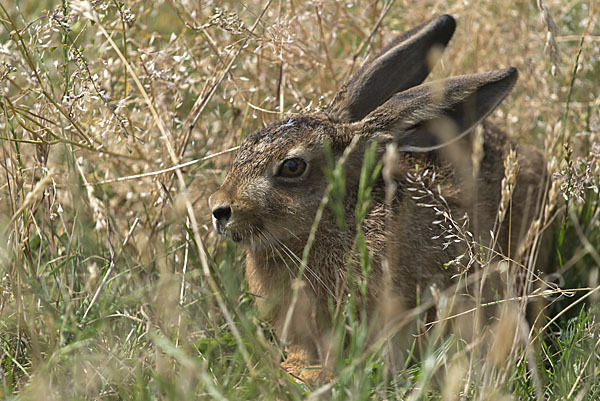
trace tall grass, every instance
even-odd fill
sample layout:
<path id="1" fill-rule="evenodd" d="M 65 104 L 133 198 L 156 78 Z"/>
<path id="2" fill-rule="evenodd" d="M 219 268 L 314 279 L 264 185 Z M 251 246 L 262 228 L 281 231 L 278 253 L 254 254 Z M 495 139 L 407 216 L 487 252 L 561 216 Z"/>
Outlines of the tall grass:
<path id="1" fill-rule="evenodd" d="M 563 399 L 592 400 L 600 398 L 598 271 L 600 264 L 600 5 L 599 1 L 493 2 L 330 2 L 266 1 L 262 3 L 165 1 L 40 1 L 0 1 L 0 201 L 0 392 L 2 399 L 75 399 L 369 399 Z M 471 355 L 468 344 L 458 344 L 436 332 L 415 341 L 403 364 L 394 364 L 386 345 L 369 342 L 370 330 L 359 306 L 348 299 L 336 323 L 338 360 L 332 382 L 315 389 L 295 381 L 278 366 L 286 348 L 257 314 L 243 278 L 244 258 L 234 243 L 214 236 L 206 199 L 221 183 L 242 137 L 284 115 L 323 107 L 353 70 L 398 33 L 443 12 L 458 18 L 458 29 L 432 78 L 490 70 L 514 64 L 521 71 L 517 87 L 490 120 L 518 140 L 545 149 L 551 178 L 545 201 L 552 206 L 541 221 L 554 223 L 550 266 L 555 286 L 546 296 L 550 306 L 535 348 L 513 344 L 510 318 L 491 355 Z M 379 162 L 372 160 L 365 167 L 359 209 L 368 208 L 370 179 Z M 344 174 L 331 172 L 332 208 Z M 365 250 L 360 267 L 368 278 L 369 257 Z"/>

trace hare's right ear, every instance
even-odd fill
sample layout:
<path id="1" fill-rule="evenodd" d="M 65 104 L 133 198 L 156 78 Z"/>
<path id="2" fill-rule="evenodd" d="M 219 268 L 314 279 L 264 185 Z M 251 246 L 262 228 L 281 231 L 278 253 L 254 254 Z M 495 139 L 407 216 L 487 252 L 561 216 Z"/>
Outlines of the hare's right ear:
<path id="1" fill-rule="evenodd" d="M 462 137 L 487 116 L 500 104 L 514 86 L 518 76 L 517 68 L 510 67 L 505 69 L 484 73 L 461 76 L 424 84 L 395 95 L 384 104 L 372 112 L 360 122 L 355 123 L 356 129 L 365 139 L 383 142 L 395 141 L 399 150 L 409 152 L 429 152 L 446 146 Z"/>
<path id="2" fill-rule="evenodd" d="M 360 69 L 349 79 L 335 96 L 329 107 L 329 113 L 341 121 L 348 122 L 354 122 L 360 120 L 395 94 L 417 85 L 423 82 L 439 58 L 443 50 L 453 35 L 456 24 L 454 18 L 449 15 L 442 15 L 404 33 L 398 37 L 379 54 Z"/>

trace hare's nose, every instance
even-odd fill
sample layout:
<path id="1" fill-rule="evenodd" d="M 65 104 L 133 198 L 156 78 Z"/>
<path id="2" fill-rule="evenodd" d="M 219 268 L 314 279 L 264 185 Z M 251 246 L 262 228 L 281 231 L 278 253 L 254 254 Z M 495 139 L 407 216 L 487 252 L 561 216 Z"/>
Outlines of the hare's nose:
<path id="1" fill-rule="evenodd" d="M 231 217 L 232 212 L 231 207 L 227 206 L 220 206 L 215 208 L 212 212 L 214 219 L 216 229 L 220 234 L 224 234 L 224 229 Z"/>
<path id="2" fill-rule="evenodd" d="M 218 207 L 212 211 L 213 216 L 217 219 L 217 220 L 226 222 L 230 219 L 231 215 L 231 208 L 228 206 L 221 206 L 223 207 Z"/>

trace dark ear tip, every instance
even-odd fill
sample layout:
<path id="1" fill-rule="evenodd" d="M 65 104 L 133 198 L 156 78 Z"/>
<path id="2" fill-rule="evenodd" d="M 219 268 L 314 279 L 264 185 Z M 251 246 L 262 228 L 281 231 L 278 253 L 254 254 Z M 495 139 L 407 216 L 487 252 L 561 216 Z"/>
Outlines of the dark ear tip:
<path id="1" fill-rule="evenodd" d="M 447 14 L 444 14 L 438 17 L 438 23 L 441 24 L 449 26 L 447 27 L 451 27 L 455 28 L 456 26 L 456 22 L 455 18 L 451 15 Z"/>
<path id="2" fill-rule="evenodd" d="M 443 36 L 447 37 L 447 43 L 455 31 L 456 27 L 456 21 L 453 16 L 447 14 L 443 14 L 436 19 L 436 25 L 438 25 L 440 31 L 443 32 Z"/>
<path id="3" fill-rule="evenodd" d="M 502 79 L 506 80 L 510 83 L 511 87 L 517 81 L 519 73 L 517 68 L 513 66 L 511 66 L 503 70 L 503 75 Z"/>

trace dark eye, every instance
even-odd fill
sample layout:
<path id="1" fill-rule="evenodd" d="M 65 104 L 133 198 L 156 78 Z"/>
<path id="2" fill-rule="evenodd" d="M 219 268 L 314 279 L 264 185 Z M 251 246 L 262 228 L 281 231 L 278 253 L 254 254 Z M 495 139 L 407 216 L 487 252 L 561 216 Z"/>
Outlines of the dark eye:
<path id="1" fill-rule="evenodd" d="M 281 165 L 277 174 L 278 176 L 288 178 L 296 178 L 301 176 L 305 171 L 307 167 L 307 163 L 303 160 L 299 158 L 292 158 L 284 161 Z"/>

